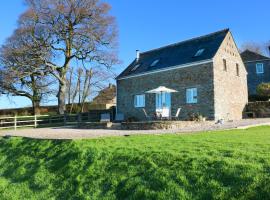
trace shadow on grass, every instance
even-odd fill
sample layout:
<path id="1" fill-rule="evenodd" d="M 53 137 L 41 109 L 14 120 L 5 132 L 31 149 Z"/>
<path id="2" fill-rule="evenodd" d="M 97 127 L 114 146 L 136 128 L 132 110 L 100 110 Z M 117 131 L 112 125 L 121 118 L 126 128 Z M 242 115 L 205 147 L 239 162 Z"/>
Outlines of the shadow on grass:
<path id="1" fill-rule="evenodd" d="M 140 148 L 133 148 L 123 145 L 106 147 L 106 142 L 101 148 L 100 144 L 106 140 L 79 141 L 65 140 L 40 140 L 21 138 L 12 138 L 8 139 L 0 139 L 0 177 L 13 184 L 5 190 L 13 191 L 17 190 L 12 199 L 23 198 L 19 195 L 24 194 L 26 198 L 32 198 L 35 194 L 38 199 L 48 199 L 52 198 L 59 199 L 233 199 L 269 199 L 270 195 L 269 177 L 270 169 L 257 163 L 250 163 L 246 161 L 238 161 L 241 157 L 230 149 L 219 150 L 194 148 L 188 146 L 171 151 L 168 145 L 159 148 L 149 147 L 145 149 L 139 145 Z M 0 180 L 0 194 L 1 192 L 1 178 Z"/>
<path id="2" fill-rule="evenodd" d="M 58 199 L 67 199 L 75 195 L 77 189 L 76 184 L 78 184 L 76 180 L 78 175 L 86 168 L 92 164 L 94 160 L 89 156 L 86 162 L 83 159 L 83 152 L 75 145 L 74 141 L 68 140 L 38 140 L 23 138 L 21 139 L 0 139 L 0 154 L 5 155 L 5 159 L 1 160 L 1 176 L 13 183 L 27 183 L 32 191 L 34 193 L 50 189 L 54 197 Z M 91 153 L 91 147 L 88 151 L 88 155 L 95 155 Z"/>

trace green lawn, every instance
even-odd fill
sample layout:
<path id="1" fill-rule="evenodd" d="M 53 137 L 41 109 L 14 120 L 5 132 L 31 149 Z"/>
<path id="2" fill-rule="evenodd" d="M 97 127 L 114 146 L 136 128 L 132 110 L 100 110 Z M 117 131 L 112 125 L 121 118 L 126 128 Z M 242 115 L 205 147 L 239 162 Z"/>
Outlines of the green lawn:
<path id="1" fill-rule="evenodd" d="M 16 138 L 8 139 L 0 139 L 0 199 L 47 199 L 136 199 L 238 199 L 256 199 L 261 200 L 270 198 L 270 127 L 260 127 L 246 130 L 221 131 L 190 135 L 172 135 L 119 137 L 91 140 L 62 141 L 48 140 L 40 140 Z"/>

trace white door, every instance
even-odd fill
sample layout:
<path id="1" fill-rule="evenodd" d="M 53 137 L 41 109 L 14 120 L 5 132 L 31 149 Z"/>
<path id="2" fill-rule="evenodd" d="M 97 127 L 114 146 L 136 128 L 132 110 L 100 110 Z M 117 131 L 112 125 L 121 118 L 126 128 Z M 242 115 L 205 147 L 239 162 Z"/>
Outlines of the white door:
<path id="1" fill-rule="evenodd" d="M 169 118 L 171 115 L 171 93 L 157 93 L 156 96 L 156 111 L 158 115 L 159 113 L 162 117 Z"/>

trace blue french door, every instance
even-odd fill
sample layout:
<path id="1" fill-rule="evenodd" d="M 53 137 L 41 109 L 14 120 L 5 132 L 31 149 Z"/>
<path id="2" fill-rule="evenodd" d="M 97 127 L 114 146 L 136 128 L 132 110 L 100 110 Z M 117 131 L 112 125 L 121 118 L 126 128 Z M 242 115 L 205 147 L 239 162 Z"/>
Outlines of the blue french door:
<path id="1" fill-rule="evenodd" d="M 156 96 L 156 112 L 161 114 L 163 118 L 164 117 L 170 117 L 171 109 L 171 93 L 165 93 L 161 92 L 163 93 L 157 93 Z"/>

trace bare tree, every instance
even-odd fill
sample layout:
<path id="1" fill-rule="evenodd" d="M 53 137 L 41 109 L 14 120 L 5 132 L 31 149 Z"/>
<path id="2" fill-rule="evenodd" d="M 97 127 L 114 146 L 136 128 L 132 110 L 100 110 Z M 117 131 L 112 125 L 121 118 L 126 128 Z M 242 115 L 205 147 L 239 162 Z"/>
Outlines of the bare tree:
<path id="1" fill-rule="evenodd" d="M 72 113 L 73 107 L 75 103 L 76 98 L 78 94 L 79 92 L 80 93 L 81 82 L 82 69 L 78 67 L 76 75 L 75 73 L 72 73 L 73 77 L 72 76 L 71 78 L 71 73 L 70 75 L 70 79 L 71 81 L 69 83 L 69 90 L 70 94 L 69 94 L 71 97 L 71 101 L 70 105 L 71 105 L 70 109 L 70 113 Z M 72 78 L 75 79 L 72 82 Z M 71 84 L 73 83 L 77 84 L 75 85 Z M 80 101 L 80 97 L 79 98 L 79 103 Z M 81 95 L 79 93 L 79 96 Z M 73 67 L 72 70 L 73 72 Z"/>
<path id="2" fill-rule="evenodd" d="M 270 42 L 268 43 L 264 42 L 266 43 L 259 43 L 251 42 L 248 42 L 244 43 L 241 47 L 241 49 L 242 51 L 249 50 L 262 55 L 270 55 L 269 50 L 270 52 L 269 45 L 270 47 Z"/>
<path id="3" fill-rule="evenodd" d="M 266 47 L 267 54 L 270 58 L 270 41 L 266 43 L 265 47 Z"/>
<path id="4" fill-rule="evenodd" d="M 92 67 L 88 69 L 84 67 L 78 67 L 76 71 L 73 67 L 71 67 L 68 73 L 68 80 L 72 80 L 68 82 L 68 91 L 67 89 L 68 95 L 66 96 L 70 96 L 70 113 L 72 112 L 75 104 L 77 104 L 80 110 L 78 111 L 83 112 L 84 112 L 85 107 L 85 103 L 91 101 L 95 94 L 105 87 L 111 80 L 114 76 L 114 74 L 108 70 L 102 70 L 102 68 L 98 67 Z"/>
<path id="5" fill-rule="evenodd" d="M 6 41 L 5 45 L 2 46 L 0 52 L 0 65 L 1 63 L 0 72 L 0 83 L 1 93 L 14 96 L 22 96 L 27 98 L 31 100 L 34 114 L 39 114 L 40 102 L 46 98 L 52 91 L 48 89 L 51 84 L 50 79 L 46 75 L 45 65 L 38 58 L 39 56 L 46 57 L 51 57 L 47 52 L 42 50 L 38 45 L 37 47 L 30 36 L 29 37 L 31 30 L 30 26 L 26 29 L 22 28 L 16 30 L 12 36 Z"/>
<path id="6" fill-rule="evenodd" d="M 94 73 L 93 75 L 93 70 L 91 69 L 89 70 L 85 70 L 84 82 L 83 83 L 82 96 L 79 103 L 81 109 L 79 110 L 82 112 L 84 112 L 84 107 L 87 97 L 91 96 L 90 95 L 90 91 L 92 83 L 91 81 L 93 77 Z"/>
<path id="7" fill-rule="evenodd" d="M 58 112 L 62 115 L 65 111 L 65 105 L 67 84 L 66 75 L 74 59 L 83 63 L 99 63 L 109 68 L 111 66 L 117 62 L 115 50 L 117 34 L 115 22 L 113 17 L 109 15 L 110 6 L 106 3 L 102 3 L 98 0 L 26 0 L 29 7 L 29 9 L 24 15 L 22 22 L 29 22 L 37 27 L 32 36 L 40 45 L 49 49 L 53 55 L 53 59 L 48 59 L 45 57 L 40 57 L 51 72 L 59 82 L 58 99 Z M 41 27 L 47 33 L 41 37 L 37 33 Z"/>
<path id="8" fill-rule="evenodd" d="M 74 68 L 72 67 L 68 70 L 67 75 L 68 79 L 67 80 L 67 85 L 68 89 L 67 92 L 68 94 L 67 93 L 68 98 L 68 102 L 69 106 L 71 104 L 72 90 L 73 78 Z"/>

